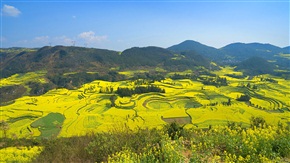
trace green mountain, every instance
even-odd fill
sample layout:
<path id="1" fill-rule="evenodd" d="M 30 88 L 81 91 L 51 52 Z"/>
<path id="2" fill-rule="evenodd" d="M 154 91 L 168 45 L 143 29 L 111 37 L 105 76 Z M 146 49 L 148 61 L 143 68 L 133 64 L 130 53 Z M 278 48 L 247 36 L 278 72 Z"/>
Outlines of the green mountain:
<path id="1" fill-rule="evenodd" d="M 274 71 L 275 65 L 269 62 L 263 58 L 254 56 L 248 59 L 239 63 L 235 69 L 235 70 L 239 71 L 243 71 L 245 75 L 251 75 L 268 74 L 272 74 Z"/>
<path id="2" fill-rule="evenodd" d="M 247 44 L 243 43 L 232 43 L 234 44 L 230 44 L 220 49 L 224 54 L 235 58 L 237 60 L 242 61 L 254 56 L 261 57 L 270 60 L 275 59 L 275 55 L 280 54 L 278 53 L 283 53 L 284 50 L 281 48 L 270 44 L 252 43 Z"/>
<path id="3" fill-rule="evenodd" d="M 168 71 L 183 71 L 189 69 L 195 70 L 196 67 L 215 68 L 210 65 L 210 60 L 220 64 L 231 64 L 235 65 L 252 57 L 260 57 L 271 61 L 281 69 L 289 69 L 289 56 L 284 54 L 289 54 L 289 47 L 281 48 L 270 44 L 252 43 L 248 44 L 242 43 L 238 43 L 230 44 L 220 49 L 208 46 L 195 41 L 188 40 L 170 47 L 166 49 L 152 46 L 146 47 L 135 47 L 119 52 L 111 50 L 69 46 L 58 46 L 52 47 L 46 46 L 38 49 L 16 48 L 1 49 L 0 54 L 1 77 L 8 77 L 14 74 L 35 71 L 44 70 L 51 74 L 60 74 L 74 72 L 97 72 L 100 74 L 107 74 L 111 70 L 125 70 L 152 69 L 158 67 L 162 68 Z"/>
<path id="4" fill-rule="evenodd" d="M 161 67 L 169 71 L 183 71 L 189 69 L 195 69 L 195 67 L 200 66 L 207 68 L 211 67 L 210 66 L 210 61 L 204 57 L 200 55 L 190 52 L 173 53 L 172 51 L 158 47 L 154 47 L 150 46 L 152 47 L 146 47 L 140 48 L 136 47 L 132 48 L 126 50 L 121 53 L 121 60 L 122 58 L 121 68 L 127 68 L 137 67 L 135 68 L 142 67 L 157 67 L 155 66 Z"/>
<path id="5" fill-rule="evenodd" d="M 17 54 L 11 49 L 1 52 L 1 58 L 4 58 L 1 63 L 1 67 L 2 77 L 7 77 L 16 73 L 22 73 L 26 72 L 42 70 L 46 70 L 49 72 L 58 72 L 63 73 L 68 72 L 95 71 L 105 71 L 109 66 L 112 67 L 117 64 L 117 57 L 119 56 L 118 52 L 114 51 L 99 49 L 88 48 L 76 47 L 70 47 L 60 46 L 50 47 L 46 46 L 37 50 L 26 49 L 22 51 Z M 9 50 L 12 51 L 10 54 Z"/>
<path id="6" fill-rule="evenodd" d="M 73 89 L 78 87 L 85 83 L 95 80 L 117 81 L 138 78 L 154 80 L 161 80 L 168 72 L 172 72 L 190 70 L 195 73 L 190 77 L 196 77 L 195 74 L 209 74 L 209 70 L 213 70 L 219 68 L 210 62 L 217 61 L 221 63 L 229 58 L 240 62 L 234 62 L 237 66 L 236 70 L 242 71 L 247 75 L 255 75 L 267 73 L 273 74 L 275 68 L 283 69 L 289 69 L 289 56 L 287 52 L 290 47 L 281 48 L 268 44 L 243 44 L 239 43 L 229 45 L 221 49 L 216 49 L 199 43 L 194 41 L 186 41 L 178 45 L 173 46 L 167 49 L 152 46 L 146 47 L 134 47 L 121 52 L 103 49 L 88 48 L 69 46 L 60 46 L 36 48 L 31 49 L 27 48 L 8 48 L 0 49 L 0 69 L 1 71 L 0 78 L 4 78 L 16 74 L 40 71 L 45 72 L 41 78 L 47 82 L 41 83 L 36 80 L 29 81 L 20 85 L 6 86 L 1 88 L 0 92 L 5 92 L 0 95 L 3 103 L 7 102 L 24 95 L 40 95 L 54 88 L 64 87 L 69 89 Z M 147 73 L 136 73 L 133 77 L 123 75 L 118 71 L 130 71 L 139 72 L 135 70 L 146 70 Z M 281 71 L 279 76 L 289 76 L 289 73 Z M 258 55 L 258 57 L 247 58 L 247 57 Z M 156 72 L 156 68 L 163 70 Z M 267 62 L 270 58 L 272 63 Z M 183 77 L 177 75 L 176 78 Z M 285 51 L 281 53 L 281 49 Z"/>
<path id="7" fill-rule="evenodd" d="M 179 44 L 175 45 L 172 46 L 167 48 L 167 49 L 172 51 L 175 52 L 179 53 L 184 52 L 189 52 L 201 55 L 206 57 L 212 60 L 217 60 L 221 57 L 224 57 L 224 54 L 219 50 L 213 47 L 208 46 L 195 41 L 189 40 L 187 40 Z"/>
<path id="8" fill-rule="evenodd" d="M 155 66 L 162 66 L 165 61 L 172 58 L 173 57 L 173 53 L 165 49 L 159 47 L 155 47 L 151 46 L 152 47 L 141 47 L 143 48 L 135 47 L 131 48 L 123 51 L 121 54 L 122 64 L 121 62 L 122 67 L 126 68 L 144 66 L 148 67 Z"/>
<path id="9" fill-rule="evenodd" d="M 117 68 L 120 70 L 136 70 L 142 68 L 154 68 L 157 66 L 167 70 L 172 70 L 172 66 L 179 70 L 193 69 L 197 66 L 202 66 L 206 68 L 210 67 L 210 62 L 202 56 L 198 56 L 195 54 L 186 53 L 186 55 L 179 54 L 175 54 L 166 49 L 158 47 L 146 47 L 140 48 L 136 47 L 125 50 L 121 53 L 116 51 L 101 49 L 78 47 L 72 47 L 60 46 L 50 47 L 46 46 L 39 49 L 24 49 L 20 50 L 10 49 L 1 49 L 0 58 L 1 56 L 1 77 L 7 77 L 17 73 L 22 73 L 34 71 L 45 70 L 50 74 L 76 72 L 96 72 L 106 74 L 113 68 Z"/>
<path id="10" fill-rule="evenodd" d="M 185 53 L 198 54 L 203 56 L 221 65 L 226 64 L 234 65 L 235 66 L 241 62 L 246 60 L 252 57 L 260 57 L 265 59 L 270 60 L 281 69 L 290 69 L 289 62 L 289 57 L 282 54 L 290 54 L 290 47 L 281 48 L 270 44 L 254 43 L 233 43 L 219 49 L 205 45 L 195 41 L 188 40 L 179 44 L 171 46 L 167 49 L 177 53 Z"/>
<path id="11" fill-rule="evenodd" d="M 285 47 L 283 49 L 283 53 L 286 54 L 290 54 L 290 46 Z"/>

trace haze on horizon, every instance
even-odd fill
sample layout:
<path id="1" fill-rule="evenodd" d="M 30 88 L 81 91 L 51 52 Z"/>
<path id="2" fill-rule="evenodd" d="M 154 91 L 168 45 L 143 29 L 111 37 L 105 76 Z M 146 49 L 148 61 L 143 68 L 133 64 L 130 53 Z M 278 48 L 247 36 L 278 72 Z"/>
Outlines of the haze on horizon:
<path id="1" fill-rule="evenodd" d="M 72 2 L 55 0 L 51 2 L 39 0 L 37 1 L 16 1 L 3 0 L 1 3 L 1 48 L 14 47 L 40 47 L 50 45 L 72 45 L 117 50 L 121 51 L 130 47 L 157 46 L 166 48 L 186 40 L 194 40 L 207 45 L 219 48 L 231 43 L 238 42 L 249 43 L 253 42 L 268 43 L 281 47 L 289 46 L 289 1 L 245 1 L 241 0 L 219 1 L 216 2 L 212 1 L 151 1 L 147 0 L 137 1 L 70 1 Z"/>

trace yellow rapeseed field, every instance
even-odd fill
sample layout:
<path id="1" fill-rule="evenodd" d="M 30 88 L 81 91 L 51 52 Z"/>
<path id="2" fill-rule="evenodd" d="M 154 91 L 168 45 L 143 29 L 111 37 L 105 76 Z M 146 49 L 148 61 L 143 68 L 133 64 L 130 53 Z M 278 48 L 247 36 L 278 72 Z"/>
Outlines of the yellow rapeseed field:
<path id="1" fill-rule="evenodd" d="M 41 96 L 26 96 L 16 99 L 14 103 L 5 106 L 1 106 L 1 120 L 7 122 L 9 126 L 7 133 L 8 138 L 17 135 L 18 137 L 41 136 L 40 130 L 30 126 L 34 121 L 51 113 L 59 113 L 63 115 L 65 119 L 61 127 L 57 125 L 51 127 L 60 129 L 59 135 L 64 137 L 76 135 L 83 135 L 91 131 L 98 132 L 107 131 L 113 128 L 115 124 L 126 125 L 133 129 L 140 127 L 155 127 L 163 125 L 166 123 L 162 118 L 190 117 L 192 126 L 197 126 L 200 128 L 205 128 L 214 125 L 226 124 L 229 122 L 237 122 L 247 126 L 249 125 L 249 119 L 253 116 L 261 116 L 270 124 L 275 125 L 279 122 L 284 123 L 289 123 L 290 115 L 289 109 L 290 105 L 289 98 L 290 100 L 290 81 L 265 75 L 248 78 L 240 79 L 229 77 L 223 75 L 230 74 L 241 75 L 241 72 L 235 72 L 231 67 L 227 67 L 215 72 L 215 74 L 226 77 L 228 82 L 228 86 L 217 87 L 209 85 L 204 85 L 201 81 L 197 80 L 193 81 L 188 79 L 178 80 L 174 80 L 167 78 L 161 81 L 156 81 L 152 84 L 165 90 L 165 93 L 150 93 L 134 95 L 131 97 L 121 97 L 117 96 L 114 107 L 110 98 L 115 94 L 107 91 L 110 90 L 116 91 L 118 87 L 129 88 L 133 88 L 137 85 L 132 81 L 127 81 L 111 82 L 98 80 L 85 84 L 80 88 L 76 90 L 60 89 L 54 89 Z M 33 79 L 41 82 L 45 82 L 42 77 L 44 72 L 37 72 L 21 75 L 15 75 L 1 80 L 1 86 L 20 84 Z M 238 97 L 247 93 L 251 98 L 250 103 L 235 100 Z M 277 81 L 277 83 L 261 80 L 264 78 L 271 78 Z M 231 101 L 231 105 L 225 105 L 229 100 Z M 5 132 L 1 130 L 1 138 Z M 249 83 L 251 87 L 246 87 Z M 125 74 L 130 72 L 122 72 Z M 257 88 L 253 88 L 254 84 Z"/>

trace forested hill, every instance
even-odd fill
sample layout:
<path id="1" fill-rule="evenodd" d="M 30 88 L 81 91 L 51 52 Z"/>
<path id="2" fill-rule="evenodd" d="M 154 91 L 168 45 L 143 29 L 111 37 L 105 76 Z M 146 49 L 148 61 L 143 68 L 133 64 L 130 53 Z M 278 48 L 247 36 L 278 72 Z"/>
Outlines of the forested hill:
<path id="1" fill-rule="evenodd" d="M 120 56 L 123 62 L 121 63 L 122 65 L 122 67 L 127 67 L 125 68 L 140 66 L 155 66 L 160 65 L 161 67 L 163 63 L 167 60 L 171 59 L 174 55 L 169 51 L 165 49 L 159 47 L 155 47 L 151 46 L 152 47 L 143 47 L 145 48 L 134 47 L 123 51 Z"/>
<path id="2" fill-rule="evenodd" d="M 283 49 L 283 53 L 286 54 L 290 54 L 290 46 L 285 47 Z"/>
<path id="3" fill-rule="evenodd" d="M 116 51 L 101 49 L 78 47 L 57 46 L 53 47 L 46 46 L 39 49 L 1 49 L 0 58 L 1 56 L 1 77 L 7 77 L 17 73 L 22 73 L 41 70 L 45 70 L 51 73 L 81 72 L 90 72 L 108 73 L 108 71 L 113 69 L 124 70 L 136 70 L 142 68 L 152 68 L 159 67 L 168 70 L 172 69 L 179 70 L 193 69 L 196 66 L 202 66 L 208 69 L 210 62 L 202 56 L 196 55 L 198 54 L 185 55 L 174 53 L 166 49 L 158 47 L 148 47 L 140 48 L 136 47 L 126 50 L 121 53 Z"/>
<path id="4" fill-rule="evenodd" d="M 278 55 L 280 53 L 285 53 L 286 51 L 282 48 L 270 44 L 252 43 L 247 44 L 243 43 L 233 43 L 221 48 L 221 52 L 222 51 L 227 55 L 235 57 L 238 60 L 245 60 L 251 57 L 261 57 L 267 59 L 275 59 L 276 56 L 274 55 Z"/>
<path id="5" fill-rule="evenodd" d="M 235 43 L 227 45 L 219 49 L 205 45 L 195 41 L 189 40 L 188 40 L 179 44 L 171 46 L 172 47 L 166 48 L 169 50 L 180 53 L 181 52 L 194 52 L 201 55 L 205 56 L 216 62 L 223 63 L 228 63 L 233 64 L 244 61 L 245 60 L 250 58 L 251 57 L 260 57 L 265 59 L 274 61 L 279 65 L 283 67 L 285 67 L 285 62 L 286 64 L 289 60 L 282 55 L 280 54 L 290 54 L 289 49 L 290 49 L 289 45 L 288 47 L 281 48 L 270 44 L 254 43 Z"/>
<path id="6" fill-rule="evenodd" d="M 223 57 L 224 57 L 224 54 L 219 50 L 213 47 L 208 46 L 192 40 L 187 40 L 179 44 L 175 45 L 172 46 L 167 48 L 169 50 L 180 53 L 183 52 L 193 52 L 197 54 L 205 56 L 211 59 L 212 60 L 218 60 L 218 58 Z"/>
<path id="7" fill-rule="evenodd" d="M 46 46 L 38 49 L 16 48 L 1 49 L 0 54 L 1 77 L 7 77 L 17 73 L 22 73 L 41 70 L 45 70 L 51 74 L 57 73 L 59 74 L 69 72 L 96 72 L 106 74 L 111 70 L 132 70 L 156 68 L 157 67 L 170 71 L 183 71 L 189 69 L 193 70 L 197 67 L 212 68 L 216 68 L 210 65 L 211 61 L 218 63 L 219 65 L 226 64 L 231 64 L 236 66 L 241 62 L 253 57 L 259 57 L 269 61 L 269 60 L 280 69 L 289 69 L 289 47 L 281 48 L 270 44 L 252 43 L 248 44 L 242 43 L 233 43 L 219 49 L 205 45 L 195 41 L 188 40 L 165 49 L 160 47 L 148 46 L 150 47 L 134 47 L 121 52 L 103 49 L 89 48 L 70 46 L 53 46 L 55 47 Z"/>
<path id="8" fill-rule="evenodd" d="M 1 55 L 2 60 L 1 65 L 2 76 L 5 77 L 12 75 L 16 73 L 22 73 L 26 72 L 42 70 L 46 70 L 50 72 L 63 72 L 86 71 L 90 71 L 101 70 L 106 69 L 109 65 L 112 66 L 116 65 L 118 61 L 117 57 L 119 56 L 118 52 L 114 51 L 99 49 L 86 48 L 76 47 L 70 47 L 60 46 L 50 47 L 46 46 L 35 51 L 29 49 L 25 49 L 18 53 L 6 51 L 2 52 Z"/>
<path id="9" fill-rule="evenodd" d="M 238 65 L 235 70 L 239 71 L 243 71 L 245 75 L 251 75 L 268 74 L 272 74 L 275 67 L 273 63 L 267 62 L 268 61 L 260 57 L 252 57 L 248 59 L 238 64 Z"/>

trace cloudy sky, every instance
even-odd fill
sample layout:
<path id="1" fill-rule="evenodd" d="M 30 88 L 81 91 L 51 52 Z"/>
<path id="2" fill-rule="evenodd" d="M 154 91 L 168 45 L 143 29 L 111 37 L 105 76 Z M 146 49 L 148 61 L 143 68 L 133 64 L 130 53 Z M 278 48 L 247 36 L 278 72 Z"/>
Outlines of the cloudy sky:
<path id="1" fill-rule="evenodd" d="M 269 43 L 281 47 L 289 46 L 289 0 L 225 0 L 220 1 L 206 0 L 191 0 L 179 1 L 157 0 L 135 0 L 105 1 L 91 0 L 83 1 L 73 0 L 69 1 L 61 0 L 55 0 L 51 1 L 45 0 L 1 0 L 1 47 L 39 47 L 49 45 L 70 45 L 102 48 L 121 51 L 127 48 L 136 46 L 140 47 L 153 45 L 166 48 L 172 45 L 177 44 L 185 40 L 193 40 L 218 48 L 234 42 L 240 42 L 249 43 L 254 42 Z"/>

